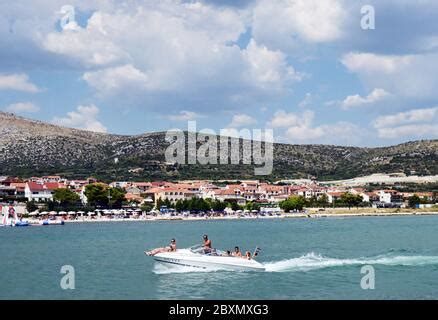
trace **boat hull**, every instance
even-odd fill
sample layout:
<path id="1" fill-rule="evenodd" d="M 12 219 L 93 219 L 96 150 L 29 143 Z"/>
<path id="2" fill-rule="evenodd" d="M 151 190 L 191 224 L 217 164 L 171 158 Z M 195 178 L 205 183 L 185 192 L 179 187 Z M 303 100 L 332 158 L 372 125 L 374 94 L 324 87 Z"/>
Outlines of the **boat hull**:
<path id="1" fill-rule="evenodd" d="M 45 221 L 41 221 L 40 224 L 44 226 L 51 225 L 64 225 L 64 221 L 60 220 L 43 220 Z"/>
<path id="2" fill-rule="evenodd" d="M 204 269 L 213 269 L 237 271 L 265 271 L 265 267 L 260 263 L 254 260 L 250 260 L 238 257 L 220 256 L 213 256 L 193 253 L 188 250 L 181 252 L 183 250 L 177 250 L 177 252 L 171 252 L 159 253 L 154 256 L 154 259 L 158 262 L 169 264 L 199 268 Z"/>
<path id="3" fill-rule="evenodd" d="M 27 222 L 16 222 L 15 225 L 17 227 L 25 227 L 29 226 L 29 223 Z"/>

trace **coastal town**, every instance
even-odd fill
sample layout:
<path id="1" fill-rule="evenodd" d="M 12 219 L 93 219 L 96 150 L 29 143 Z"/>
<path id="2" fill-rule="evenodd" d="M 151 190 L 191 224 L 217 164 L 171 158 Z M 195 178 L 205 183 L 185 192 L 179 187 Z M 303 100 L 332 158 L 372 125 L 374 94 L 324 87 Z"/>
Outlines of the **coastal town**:
<path id="1" fill-rule="evenodd" d="M 25 178 L 6 176 L 0 177 L 0 203 L 4 208 L 12 204 L 20 216 L 30 218 L 69 221 L 157 218 L 176 218 L 243 217 L 283 216 L 288 214 L 301 215 L 333 209 L 369 209 L 390 208 L 398 210 L 405 208 L 418 209 L 436 208 L 438 202 L 437 193 L 429 191 L 415 192 L 405 192 L 389 188 L 370 188 L 366 186 L 353 186 L 327 183 L 309 179 L 269 183 L 257 180 L 225 181 L 192 180 L 188 181 L 149 181 L 145 182 L 119 181 L 104 183 L 92 177 L 82 180 L 70 180 L 59 175 Z"/>

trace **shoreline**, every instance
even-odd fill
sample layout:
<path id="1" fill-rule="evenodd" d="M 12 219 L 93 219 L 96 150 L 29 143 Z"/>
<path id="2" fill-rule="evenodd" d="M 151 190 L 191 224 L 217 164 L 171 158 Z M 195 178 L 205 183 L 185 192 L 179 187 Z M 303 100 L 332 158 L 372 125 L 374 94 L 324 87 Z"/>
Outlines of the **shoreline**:
<path id="1" fill-rule="evenodd" d="M 438 215 L 438 211 L 421 211 L 417 212 L 373 212 L 329 213 L 295 213 L 283 214 L 279 216 L 252 216 L 238 217 L 234 216 L 222 217 L 162 217 L 140 218 L 119 218 L 109 219 L 105 218 L 99 219 L 88 219 L 68 220 L 64 220 L 65 223 L 86 223 L 109 222 L 149 222 L 172 221 L 200 221 L 233 220 L 256 220 L 289 219 L 305 219 L 303 218 L 311 219 L 315 218 L 358 217 L 388 217 L 395 216 L 393 217 L 406 216 L 429 216 Z M 31 225 L 38 225 L 39 220 L 28 220 Z"/>

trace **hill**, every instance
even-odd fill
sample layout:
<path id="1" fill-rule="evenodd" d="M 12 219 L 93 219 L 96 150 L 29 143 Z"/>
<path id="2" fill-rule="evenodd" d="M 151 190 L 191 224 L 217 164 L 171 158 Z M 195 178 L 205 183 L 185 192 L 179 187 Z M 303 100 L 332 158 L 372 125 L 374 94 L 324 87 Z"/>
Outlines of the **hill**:
<path id="1" fill-rule="evenodd" d="M 376 173 L 404 172 L 408 174 L 414 172 L 419 175 L 431 175 L 438 174 L 438 140 L 425 140 L 409 142 L 389 147 L 369 148 L 323 145 L 304 145 L 274 144 L 274 170 L 270 176 L 254 176 L 254 167 L 250 165 L 194 165 L 170 164 L 165 162 L 164 153 L 169 144 L 165 139 L 165 133 L 161 132 L 136 135 L 114 135 L 67 128 L 24 118 L 8 113 L 0 112 L 0 175 L 17 175 L 26 177 L 37 175 L 59 174 L 71 178 L 84 178 L 91 175 L 103 180 L 135 180 L 214 179 L 240 179 L 259 178 L 271 180 L 290 178 L 306 178 L 312 175 L 320 180 L 335 179 L 344 179 Z"/>

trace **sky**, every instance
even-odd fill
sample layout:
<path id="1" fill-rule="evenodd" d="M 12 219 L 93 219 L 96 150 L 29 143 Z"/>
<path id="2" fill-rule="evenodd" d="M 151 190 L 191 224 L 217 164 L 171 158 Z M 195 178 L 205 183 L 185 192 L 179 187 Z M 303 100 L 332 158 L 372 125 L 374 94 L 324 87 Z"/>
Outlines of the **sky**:
<path id="1" fill-rule="evenodd" d="M 33 0 L 0 1 L 0 110 L 60 125 L 94 131 L 121 134 L 134 134 L 178 128 L 187 130 L 189 121 L 196 121 L 197 130 L 209 128 L 215 131 L 235 129 L 273 129 L 276 142 L 298 144 L 328 144 L 362 146 L 386 146 L 413 140 L 438 139 L 438 0 L 272 0 L 198 1 L 164 0 L 160 1 L 112 0 L 39 0 L 37 6 Z"/>

